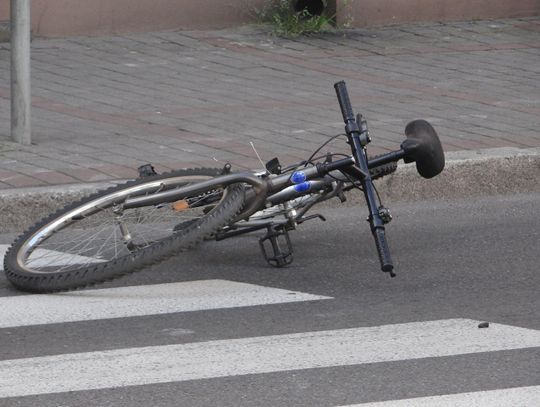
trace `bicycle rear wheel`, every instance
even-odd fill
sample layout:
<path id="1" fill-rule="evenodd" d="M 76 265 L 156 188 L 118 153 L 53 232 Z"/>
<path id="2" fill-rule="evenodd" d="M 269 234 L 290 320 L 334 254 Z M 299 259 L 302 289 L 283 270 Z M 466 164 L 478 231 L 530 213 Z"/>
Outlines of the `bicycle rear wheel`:
<path id="1" fill-rule="evenodd" d="M 20 236 L 6 253 L 4 264 L 6 276 L 11 283 L 21 290 L 35 292 L 47 292 L 71 289 L 106 281 L 137 270 L 194 246 L 223 226 L 240 211 L 244 203 L 244 187 L 237 183 L 226 188 L 214 188 L 176 202 L 129 209 L 124 209 L 121 204 L 129 197 L 149 195 L 209 179 L 220 174 L 220 170 L 201 168 L 175 171 L 167 174 L 135 180 L 94 194 L 64 208 L 33 226 Z"/>

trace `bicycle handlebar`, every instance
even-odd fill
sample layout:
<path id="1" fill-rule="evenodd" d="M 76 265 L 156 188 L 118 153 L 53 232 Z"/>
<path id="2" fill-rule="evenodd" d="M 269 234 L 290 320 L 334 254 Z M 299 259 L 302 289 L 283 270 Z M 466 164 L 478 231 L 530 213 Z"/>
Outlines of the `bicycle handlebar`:
<path id="1" fill-rule="evenodd" d="M 341 81 L 334 84 L 334 86 L 343 117 L 343 119 L 346 124 L 351 121 L 354 121 L 354 114 L 346 87 L 345 81 Z"/>
<path id="2" fill-rule="evenodd" d="M 393 264 L 391 258 L 390 253 L 385 234 L 385 228 L 375 228 L 373 232 L 381 266 L 381 271 L 390 273 L 390 277 L 395 277 L 395 273 L 393 271 Z"/>
<path id="3" fill-rule="evenodd" d="M 360 132 L 359 123 L 356 123 L 348 92 L 344 80 L 334 84 L 334 86 L 345 124 L 345 129 L 349 139 L 357 165 L 362 172 L 363 177 L 360 179 L 370 214 L 369 221 L 372 232 L 376 245 L 382 271 L 390 273 L 390 277 L 394 277 L 393 266 L 385 234 L 384 222 L 379 213 L 379 206 L 376 193 L 369 171 L 368 159 L 363 145 L 360 138 Z"/>

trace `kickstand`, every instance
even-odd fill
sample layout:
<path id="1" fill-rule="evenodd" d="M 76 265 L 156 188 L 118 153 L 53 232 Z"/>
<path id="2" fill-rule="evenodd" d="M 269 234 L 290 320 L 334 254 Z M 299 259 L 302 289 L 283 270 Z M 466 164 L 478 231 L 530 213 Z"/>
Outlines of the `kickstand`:
<path id="1" fill-rule="evenodd" d="M 266 235 L 259 240 L 259 242 L 263 256 L 269 265 L 276 267 L 283 267 L 292 263 L 293 259 L 292 255 L 293 251 L 288 232 L 283 226 L 275 227 L 269 224 Z M 270 257 L 269 253 L 273 254 Z"/>

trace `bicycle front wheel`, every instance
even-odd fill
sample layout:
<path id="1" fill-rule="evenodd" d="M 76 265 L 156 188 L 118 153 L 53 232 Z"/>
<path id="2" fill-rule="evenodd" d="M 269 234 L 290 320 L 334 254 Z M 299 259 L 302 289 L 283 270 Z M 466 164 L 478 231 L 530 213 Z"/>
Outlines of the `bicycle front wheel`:
<path id="1" fill-rule="evenodd" d="M 167 174 L 140 179 L 96 193 L 64 208 L 33 226 L 16 240 L 6 254 L 4 262 L 4 270 L 9 281 L 19 289 L 32 292 L 47 292 L 77 288 L 109 280 L 140 269 L 194 246 L 228 223 L 242 209 L 244 202 L 244 187 L 237 183 L 226 188 L 213 188 L 175 202 L 128 209 L 123 208 L 122 204 L 127 198 L 145 196 L 206 180 L 220 174 L 219 169 L 203 169 L 177 170 Z"/>

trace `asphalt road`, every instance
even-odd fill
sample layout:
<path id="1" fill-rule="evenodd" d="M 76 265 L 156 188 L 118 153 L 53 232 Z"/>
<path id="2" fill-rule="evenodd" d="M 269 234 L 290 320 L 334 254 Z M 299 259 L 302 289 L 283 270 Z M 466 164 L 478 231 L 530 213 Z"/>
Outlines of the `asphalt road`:
<path id="1" fill-rule="evenodd" d="M 33 297 L 17 292 L 0 276 L 0 299 L 3 309 L 0 332 L 0 405 L 7 406 L 288 406 L 331 407 L 423 397 L 406 405 L 527 405 L 540 406 L 540 216 L 540 194 L 478 198 L 473 200 L 390 205 L 395 219 L 388 227 L 388 236 L 398 276 L 392 279 L 379 271 L 374 245 L 365 220 L 366 208 L 322 209 L 328 222 L 310 221 L 291 234 L 295 251 L 295 263 L 284 269 L 269 268 L 261 257 L 255 235 L 218 242 L 210 242 L 173 260 L 94 289 L 138 286 L 127 291 L 85 292 L 66 295 L 72 304 L 54 307 L 60 295 Z M 147 311 L 141 299 L 160 298 L 159 293 L 143 291 L 156 284 L 168 284 L 157 288 L 184 287 L 187 282 L 188 304 L 178 305 L 177 311 Z M 100 307 L 123 316 L 112 319 L 92 313 Z M 54 311 L 54 316 L 46 324 L 38 319 Z M 122 302 L 130 298 L 136 302 L 122 310 Z M 489 328 L 478 328 L 479 322 L 490 322 Z M 198 301 L 202 304 L 190 309 L 184 308 Z M 381 407 L 406 404 L 380 403 Z M 257 286 L 261 291 L 244 291 Z"/>

